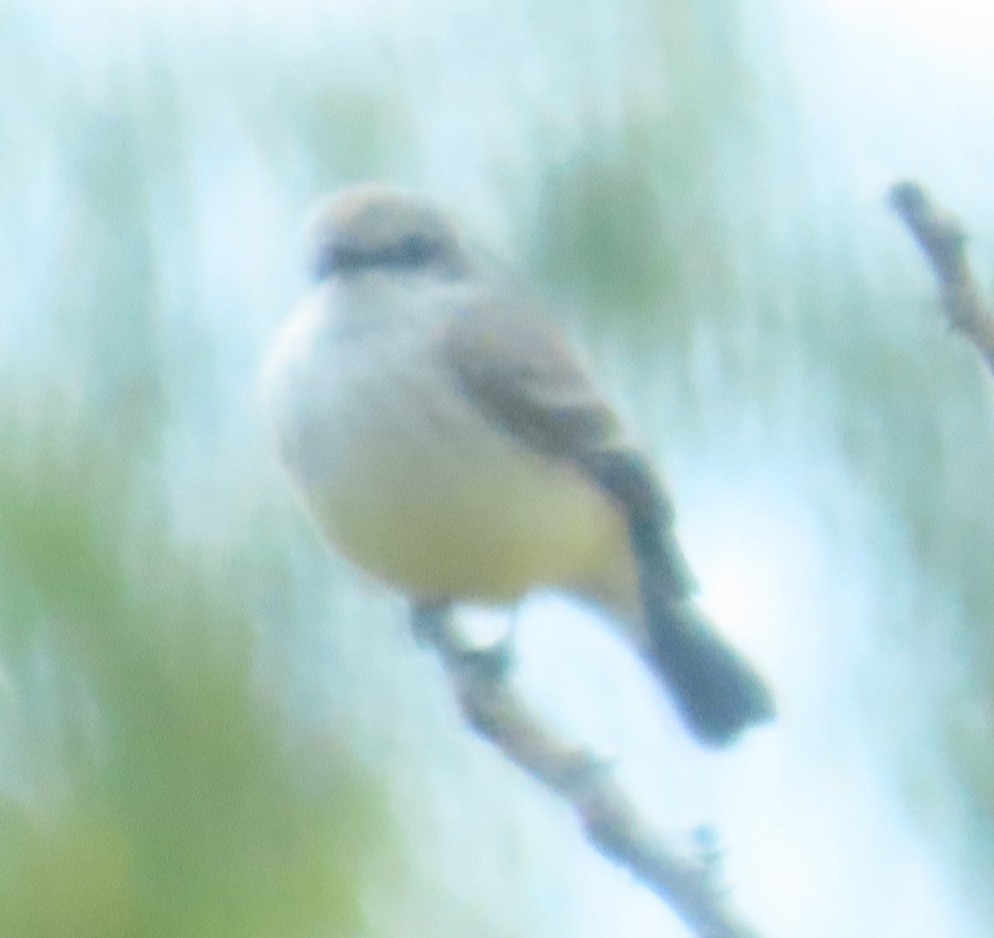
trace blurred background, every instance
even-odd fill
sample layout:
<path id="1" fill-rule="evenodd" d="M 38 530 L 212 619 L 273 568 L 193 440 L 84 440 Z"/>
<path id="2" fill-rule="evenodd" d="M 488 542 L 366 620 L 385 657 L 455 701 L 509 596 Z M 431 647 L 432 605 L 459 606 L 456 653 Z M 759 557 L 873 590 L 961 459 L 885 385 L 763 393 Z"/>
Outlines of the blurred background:
<path id="1" fill-rule="evenodd" d="M 693 847 L 695 828 L 714 830 L 732 896 L 765 936 L 985 936 L 994 931 L 994 500 L 994 382 L 972 349 L 945 328 L 928 268 L 884 202 L 891 183 L 916 177 L 965 219 L 979 281 L 994 296 L 993 41 L 984 0 L 570 0 L 214 0 L 2 0 L 0 14 L 0 927 L 3 938 L 510 936 L 685 936 L 668 908 L 588 847 L 567 810 L 463 726 L 437 662 L 407 634 L 404 604 L 330 555 L 290 496 L 266 442 L 252 381 L 269 337 L 305 289 L 302 220 L 319 194 L 359 179 L 386 179 L 430 192 L 544 296 L 666 473 L 705 606 L 774 683 L 782 717 L 721 755 L 697 750 L 635 662 L 584 611 L 538 596 L 516 616 L 521 689 L 564 733 L 604 751 L 648 817 Z"/>

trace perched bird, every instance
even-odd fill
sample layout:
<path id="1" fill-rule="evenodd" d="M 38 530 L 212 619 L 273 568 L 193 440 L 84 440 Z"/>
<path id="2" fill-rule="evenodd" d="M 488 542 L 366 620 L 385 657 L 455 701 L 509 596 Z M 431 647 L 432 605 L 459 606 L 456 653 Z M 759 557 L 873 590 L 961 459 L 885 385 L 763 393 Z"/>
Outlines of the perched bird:
<path id="1" fill-rule="evenodd" d="M 559 591 L 592 604 L 618 626 L 665 685 L 686 725 L 703 743 L 727 744 L 744 728 L 772 717 L 775 708 L 766 685 L 740 654 L 722 638 L 692 602 L 694 585 L 674 535 L 671 501 L 646 460 L 556 331 L 469 246 L 445 213 L 416 194 L 374 184 L 347 189 L 320 207 L 312 227 L 311 264 L 315 287 L 283 326 L 265 362 L 262 385 L 277 446 L 288 473 L 329 541 L 353 563 L 408 595 L 416 609 L 452 603 L 513 604 L 538 588 Z"/>

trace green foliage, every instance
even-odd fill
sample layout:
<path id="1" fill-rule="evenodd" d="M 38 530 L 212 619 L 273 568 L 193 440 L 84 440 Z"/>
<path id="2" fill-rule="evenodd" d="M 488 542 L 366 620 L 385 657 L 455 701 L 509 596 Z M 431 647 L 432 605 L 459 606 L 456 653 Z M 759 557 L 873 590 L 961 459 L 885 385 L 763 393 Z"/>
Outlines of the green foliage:
<path id="1" fill-rule="evenodd" d="M 122 462 L 92 434 L 51 419 L 29 433 L 23 429 L 5 433 L 0 473 L 0 659 L 5 664 L 5 705 L 0 711 L 5 763 L 14 765 L 0 806 L 0 896 L 5 936 L 12 938 L 239 936 L 350 935 L 358 925 L 360 887 L 381 846 L 377 787 L 357 768 L 346 746 L 310 759 L 292 750 L 292 732 L 252 675 L 258 599 L 266 592 L 293 588 L 283 569 L 256 558 L 206 556 L 177 548 L 155 521 L 154 493 L 137 494 L 122 476 Z M 46 679 L 38 681 L 39 655 Z"/>
<path id="2" fill-rule="evenodd" d="M 551 160 L 538 161 L 540 215 L 530 234 L 536 271 L 556 284 L 558 293 L 577 297 L 615 329 L 631 324 L 643 347 L 646 330 L 658 341 L 687 338 L 702 319 L 728 315 L 734 304 L 734 259 L 738 248 L 727 220 L 729 205 L 746 208 L 757 181 L 757 154 L 762 102 L 738 25 L 736 5 L 727 3 L 708 5 L 681 0 L 668 4 L 633 5 L 631 17 L 620 17 L 616 49 L 621 90 L 620 113 L 603 105 L 605 91 L 591 74 L 581 88 L 579 145 Z M 533 131 L 554 154 L 564 149 L 542 125 Z M 641 14 L 646 29 L 635 29 Z"/>
<path id="3" fill-rule="evenodd" d="M 542 198 L 548 214 L 541 227 L 540 263 L 545 274 L 566 288 L 583 291 L 591 303 L 610 304 L 629 309 L 643 308 L 675 288 L 671 285 L 679 270 L 679 260 L 661 221 L 660 203 L 652 185 L 652 174 L 629 153 L 615 159 L 592 152 L 574 161 L 569 167 L 548 173 Z"/>

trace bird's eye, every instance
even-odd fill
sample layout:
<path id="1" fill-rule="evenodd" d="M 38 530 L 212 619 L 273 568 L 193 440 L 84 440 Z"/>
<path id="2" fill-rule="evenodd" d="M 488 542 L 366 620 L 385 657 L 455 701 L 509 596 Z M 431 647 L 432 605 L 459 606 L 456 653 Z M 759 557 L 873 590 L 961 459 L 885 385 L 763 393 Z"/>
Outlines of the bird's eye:
<path id="1" fill-rule="evenodd" d="M 438 246 L 437 242 L 421 234 L 411 234 L 404 238 L 397 246 L 396 258 L 398 263 L 407 266 L 416 266 L 425 264 L 434 259 L 438 253 Z"/>

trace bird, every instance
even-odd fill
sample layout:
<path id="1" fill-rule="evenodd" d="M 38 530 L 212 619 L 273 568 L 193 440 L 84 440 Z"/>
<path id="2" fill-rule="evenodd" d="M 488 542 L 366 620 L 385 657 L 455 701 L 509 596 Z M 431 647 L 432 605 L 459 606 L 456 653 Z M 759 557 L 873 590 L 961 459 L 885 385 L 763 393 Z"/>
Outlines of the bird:
<path id="1" fill-rule="evenodd" d="M 440 205 L 416 191 L 373 181 L 349 186 L 326 198 L 313 213 L 308 234 L 309 270 L 314 284 L 279 328 L 263 360 L 261 387 L 276 452 L 301 500 L 334 550 L 365 572 L 409 598 L 414 611 L 465 604 L 513 608 L 536 591 L 556 591 L 594 609 L 627 640 L 666 690 L 686 728 L 702 745 L 723 746 L 776 714 L 772 693 L 764 679 L 703 613 L 695 601 L 696 584 L 675 536 L 673 503 L 650 460 L 542 307 L 497 267 Z"/>

